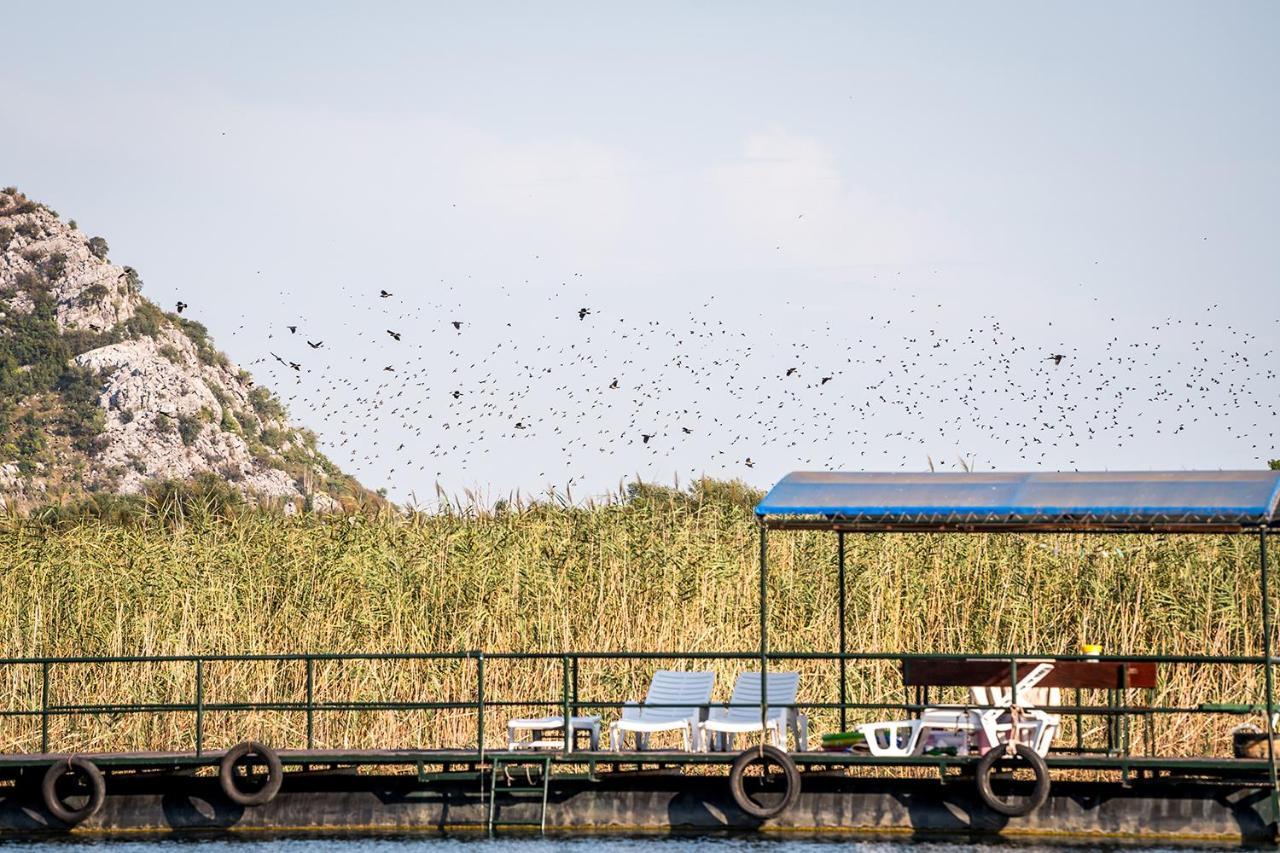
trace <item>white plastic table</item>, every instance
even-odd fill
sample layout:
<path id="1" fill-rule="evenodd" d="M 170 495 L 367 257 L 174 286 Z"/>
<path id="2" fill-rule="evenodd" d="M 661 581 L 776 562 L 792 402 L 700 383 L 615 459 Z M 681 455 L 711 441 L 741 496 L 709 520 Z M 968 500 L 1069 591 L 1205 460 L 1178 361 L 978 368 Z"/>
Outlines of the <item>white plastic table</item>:
<path id="1" fill-rule="evenodd" d="M 546 738 L 545 733 L 564 731 L 564 717 L 559 715 L 534 718 L 511 719 L 508 723 L 508 746 L 510 750 L 525 749 L 564 749 L 567 742 L 570 748 L 576 748 L 576 733 L 588 732 L 591 750 L 599 750 L 601 717 L 597 715 L 579 716 L 571 716 L 567 738 Z M 520 732 L 531 732 L 531 739 L 522 740 L 517 737 Z"/>

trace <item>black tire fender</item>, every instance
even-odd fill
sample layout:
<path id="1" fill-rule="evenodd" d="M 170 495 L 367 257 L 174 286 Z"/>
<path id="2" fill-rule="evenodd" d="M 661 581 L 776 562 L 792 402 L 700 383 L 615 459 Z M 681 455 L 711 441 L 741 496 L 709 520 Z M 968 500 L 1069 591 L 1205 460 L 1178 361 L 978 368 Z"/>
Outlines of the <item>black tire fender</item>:
<path id="1" fill-rule="evenodd" d="M 770 744 L 762 747 L 752 747 L 745 750 L 736 757 L 730 768 L 729 780 L 730 792 L 735 802 L 744 813 L 759 819 L 768 819 L 777 816 L 793 805 L 800 793 L 801 777 L 795 762 L 787 753 Z M 761 760 L 779 766 L 783 771 L 786 788 L 782 798 L 779 802 L 770 806 L 763 806 L 753 800 L 745 790 L 744 776 L 748 766 Z"/>
<path id="2" fill-rule="evenodd" d="M 276 752 L 264 744 L 254 741 L 244 741 L 234 746 L 225 753 L 219 762 L 218 780 L 223 793 L 231 802 L 244 807 L 258 806 L 271 802 L 280 790 L 283 780 L 282 764 Z M 267 767 L 267 780 L 261 788 L 252 792 L 243 792 L 236 784 L 235 766 L 248 756 L 257 756 Z"/>
<path id="3" fill-rule="evenodd" d="M 70 757 L 66 759 L 61 759 L 49 766 L 43 777 L 41 785 L 41 797 L 46 810 L 58 820 L 69 826 L 75 826 L 97 813 L 104 803 L 106 790 L 104 777 L 100 770 L 90 760 L 79 757 Z M 85 779 L 89 788 L 89 798 L 85 805 L 77 809 L 70 808 L 62 800 L 57 791 L 57 783 L 68 774 L 79 775 Z"/>
<path id="4" fill-rule="evenodd" d="M 1048 768 L 1043 758 L 1028 745 L 1014 744 L 1015 755 L 1030 766 L 1036 776 L 1031 795 L 1026 801 L 1013 804 L 1005 802 L 996 796 L 991 785 L 991 774 L 997 762 L 1007 757 L 1005 745 L 995 746 L 982 756 L 975 768 L 975 780 L 979 797 L 988 808 L 1004 816 L 1019 817 L 1028 815 L 1046 802 L 1050 791 L 1050 781 Z"/>

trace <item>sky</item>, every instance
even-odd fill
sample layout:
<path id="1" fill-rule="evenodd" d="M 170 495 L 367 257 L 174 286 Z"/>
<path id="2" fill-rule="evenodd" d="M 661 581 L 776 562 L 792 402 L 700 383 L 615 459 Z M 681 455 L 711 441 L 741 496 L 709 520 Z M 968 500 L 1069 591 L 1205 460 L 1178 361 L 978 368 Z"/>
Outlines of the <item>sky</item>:
<path id="1" fill-rule="evenodd" d="M 138 268 L 147 295 L 169 310 L 181 299 L 232 358 L 275 389 L 336 463 L 397 499 L 425 505 L 437 494 L 602 493 L 633 477 L 667 483 L 706 474 L 766 486 L 792 469 L 938 470 L 1256 468 L 1280 453 L 1276 437 L 1280 192 L 1279 5 L 1267 2 L 978 3 L 95 3 L 15 4 L 5 10 L 6 60 L 0 67 L 0 185 L 15 185 L 111 243 L 111 260 Z"/>

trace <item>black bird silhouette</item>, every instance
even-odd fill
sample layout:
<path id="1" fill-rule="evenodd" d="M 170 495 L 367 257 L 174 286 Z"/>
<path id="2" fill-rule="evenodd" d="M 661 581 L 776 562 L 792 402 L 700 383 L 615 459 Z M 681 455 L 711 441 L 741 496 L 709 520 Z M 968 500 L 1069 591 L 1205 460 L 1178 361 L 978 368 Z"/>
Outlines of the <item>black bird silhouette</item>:
<path id="1" fill-rule="evenodd" d="M 388 335 L 397 341 L 401 341 L 401 334 L 397 332 L 390 330 L 386 330 Z"/>
<path id="2" fill-rule="evenodd" d="M 180 301 L 178 301 L 176 305 L 176 310 L 179 315 L 188 307 L 187 303 Z"/>
<path id="3" fill-rule="evenodd" d="M 452 396 L 456 399 L 460 398 L 462 394 L 462 392 L 458 390 L 455 390 L 451 392 Z"/>
<path id="4" fill-rule="evenodd" d="M 390 365 L 383 367 L 384 372 L 395 372 L 394 367 Z"/>
<path id="5" fill-rule="evenodd" d="M 383 289 L 380 292 L 380 298 L 388 298 L 394 294 Z"/>
<path id="6" fill-rule="evenodd" d="M 296 333 L 297 327 L 296 325 L 290 325 L 286 327 L 290 330 L 291 335 L 292 334 Z"/>
<path id="7" fill-rule="evenodd" d="M 820 378 L 820 385 L 824 385 L 829 382 L 834 378 L 830 376 Z"/>
<path id="8" fill-rule="evenodd" d="M 747 467 L 752 468 L 754 467 L 754 461 L 749 457 L 747 457 L 744 462 Z"/>
<path id="9" fill-rule="evenodd" d="M 291 368 L 296 371 L 301 371 L 301 366 L 299 363 L 290 361 L 288 363 Z"/>
<path id="10" fill-rule="evenodd" d="M 463 324 L 462 321 L 455 321 L 457 320 L 451 322 L 455 330 L 460 330 Z"/>
<path id="11" fill-rule="evenodd" d="M 592 312 L 587 308 L 580 308 L 578 311 L 578 317 L 580 321 L 585 319 L 586 316 Z"/>
<path id="12" fill-rule="evenodd" d="M 693 431 L 689 428 L 685 427 L 681 427 L 682 431 L 686 434 L 692 434 Z"/>
<path id="13" fill-rule="evenodd" d="M 323 341 L 315 342 L 311 342 L 309 339 L 305 342 L 313 349 L 318 349 L 322 347 L 324 342 Z"/>
<path id="14" fill-rule="evenodd" d="M 799 369 L 795 367 L 787 368 L 785 375 L 789 377 L 795 373 Z"/>
<path id="15" fill-rule="evenodd" d="M 646 445 L 649 441 L 656 434 L 647 434 L 641 433 L 642 441 Z"/>
<path id="16" fill-rule="evenodd" d="M 619 386 L 618 380 L 614 379 L 608 387 L 611 389 L 617 389 Z"/>
<path id="17" fill-rule="evenodd" d="M 1044 359 L 1055 362 L 1055 366 L 1060 365 L 1063 360 L 1066 356 L 1062 354 L 1053 354 Z"/>

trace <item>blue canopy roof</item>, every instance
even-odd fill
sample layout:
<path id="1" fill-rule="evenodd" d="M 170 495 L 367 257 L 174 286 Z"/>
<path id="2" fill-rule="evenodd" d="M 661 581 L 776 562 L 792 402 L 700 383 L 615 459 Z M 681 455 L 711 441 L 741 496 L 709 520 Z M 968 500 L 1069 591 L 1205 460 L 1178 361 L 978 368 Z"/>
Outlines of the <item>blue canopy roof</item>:
<path id="1" fill-rule="evenodd" d="M 1174 472 L 994 473 L 926 473 L 794 472 L 777 483 L 756 508 L 756 515 L 771 526 L 893 530 L 929 529 L 946 530 L 1038 529 L 1049 530 L 1099 529 L 1168 531 L 1225 530 L 1277 525 L 1280 500 L 1280 471 Z"/>

